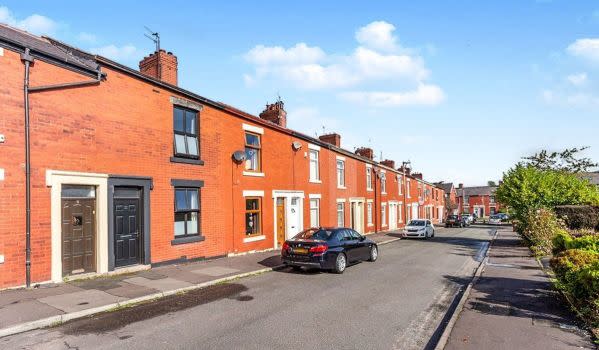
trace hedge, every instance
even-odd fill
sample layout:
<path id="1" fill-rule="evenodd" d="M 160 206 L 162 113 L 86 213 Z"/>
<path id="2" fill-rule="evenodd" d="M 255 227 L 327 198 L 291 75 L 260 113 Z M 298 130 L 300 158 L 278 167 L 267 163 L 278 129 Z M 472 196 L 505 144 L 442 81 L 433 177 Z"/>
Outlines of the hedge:
<path id="1" fill-rule="evenodd" d="M 555 206 L 554 211 L 558 217 L 562 219 L 568 228 L 576 230 L 581 229 L 590 229 L 599 230 L 599 206 L 581 205 L 565 205 L 561 206 Z"/>

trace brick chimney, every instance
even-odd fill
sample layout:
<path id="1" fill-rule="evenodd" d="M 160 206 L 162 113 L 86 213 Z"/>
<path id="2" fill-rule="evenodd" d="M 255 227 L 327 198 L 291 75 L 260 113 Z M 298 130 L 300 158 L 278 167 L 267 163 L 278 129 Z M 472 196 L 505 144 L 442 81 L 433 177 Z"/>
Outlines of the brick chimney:
<path id="1" fill-rule="evenodd" d="M 407 167 L 404 168 L 403 165 L 401 168 L 400 166 L 397 170 L 401 172 L 407 174 L 405 175 L 410 175 L 411 173 L 411 168 Z"/>
<path id="2" fill-rule="evenodd" d="M 413 173 L 412 176 L 413 177 L 417 179 L 423 180 L 423 174 L 421 173 Z"/>
<path id="3" fill-rule="evenodd" d="M 264 111 L 258 116 L 263 119 L 269 121 L 278 125 L 282 127 L 286 128 L 286 112 L 284 109 L 284 102 L 280 100 L 272 104 L 267 104 Z"/>
<path id="4" fill-rule="evenodd" d="M 462 189 L 463 188 L 463 184 L 461 182 L 458 186 L 458 188 Z"/>
<path id="5" fill-rule="evenodd" d="M 328 143 L 337 147 L 340 147 L 340 140 L 341 136 L 339 134 L 335 133 L 330 133 L 332 134 L 327 134 L 319 136 L 319 139 L 324 142 L 327 143 Z"/>
<path id="6" fill-rule="evenodd" d="M 167 52 L 162 49 L 157 52 L 155 52 L 145 57 L 140 61 L 139 66 L 140 72 L 144 74 L 172 85 L 177 85 L 178 81 L 178 64 L 177 57 L 170 52 Z"/>
<path id="7" fill-rule="evenodd" d="M 386 159 L 382 161 L 381 160 L 380 164 L 394 169 L 395 167 L 395 162 L 392 160 Z"/>
<path id="8" fill-rule="evenodd" d="M 373 149 L 366 147 L 361 147 L 355 150 L 355 154 L 372 160 L 374 158 L 374 154 Z"/>

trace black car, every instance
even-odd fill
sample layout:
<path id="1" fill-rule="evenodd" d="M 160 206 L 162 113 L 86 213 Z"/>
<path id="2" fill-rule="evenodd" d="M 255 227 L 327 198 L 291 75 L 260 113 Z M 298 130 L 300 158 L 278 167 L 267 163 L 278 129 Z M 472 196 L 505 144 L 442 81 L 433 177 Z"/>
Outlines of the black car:
<path id="1" fill-rule="evenodd" d="M 286 241 L 283 245 L 281 253 L 283 262 L 288 266 L 298 269 L 302 267 L 317 268 L 325 270 L 330 270 L 336 273 L 343 273 L 347 266 L 350 264 L 365 260 L 374 261 L 378 258 L 378 247 L 376 243 L 355 231 L 349 228 L 320 228 L 312 228 L 302 231 L 294 237 Z"/>
<path id="2" fill-rule="evenodd" d="M 454 215 L 448 215 L 445 222 L 445 226 L 448 227 L 464 227 L 467 221 L 462 217 L 463 216 L 452 214 Z"/>

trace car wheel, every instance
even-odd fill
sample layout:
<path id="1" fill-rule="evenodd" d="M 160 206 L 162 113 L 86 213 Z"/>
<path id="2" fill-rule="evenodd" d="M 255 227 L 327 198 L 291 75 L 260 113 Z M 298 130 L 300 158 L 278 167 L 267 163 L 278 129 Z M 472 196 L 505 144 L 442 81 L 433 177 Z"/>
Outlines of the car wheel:
<path id="1" fill-rule="evenodd" d="M 335 266 L 333 270 L 334 272 L 338 274 L 342 274 L 345 270 L 346 269 L 347 261 L 346 257 L 344 253 L 339 253 L 341 254 L 338 254 L 336 259 L 335 262 Z"/>
<path id="2" fill-rule="evenodd" d="M 297 272 L 302 271 L 302 270 L 301 266 L 294 265 L 290 266 L 292 267 L 292 270 Z"/>
<path id="3" fill-rule="evenodd" d="M 428 231 L 425 231 L 424 235 L 424 239 L 427 240 L 429 237 Z"/>
<path id="4" fill-rule="evenodd" d="M 368 261 L 373 262 L 377 260 L 378 256 L 378 249 L 376 245 L 372 245 L 371 248 L 370 253 L 370 257 Z"/>

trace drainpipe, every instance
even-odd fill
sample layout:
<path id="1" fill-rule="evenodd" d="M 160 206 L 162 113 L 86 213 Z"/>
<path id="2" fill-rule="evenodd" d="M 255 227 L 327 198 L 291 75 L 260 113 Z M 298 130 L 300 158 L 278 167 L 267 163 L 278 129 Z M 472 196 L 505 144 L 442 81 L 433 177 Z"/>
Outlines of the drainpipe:
<path id="1" fill-rule="evenodd" d="M 376 187 L 378 175 L 378 173 L 373 166 L 374 184 L 374 220 L 375 232 L 373 233 L 378 233 L 378 215 L 377 202 L 378 204 L 377 197 L 377 191 Z"/>
<path id="2" fill-rule="evenodd" d="M 30 66 L 33 62 L 33 58 L 29 52 L 29 48 L 20 56 L 25 65 L 24 80 L 24 93 L 25 127 L 25 157 L 26 193 L 26 287 L 29 288 L 31 283 L 31 236 L 30 232 L 31 220 L 31 205 L 30 182 L 31 178 L 30 169 L 30 125 L 29 102 L 29 78 Z"/>
<path id="3" fill-rule="evenodd" d="M 20 57 L 24 65 L 24 96 L 25 152 L 26 198 L 26 286 L 28 289 L 31 285 L 31 161 L 30 156 L 31 152 L 30 145 L 30 117 L 29 94 L 32 93 L 65 88 L 71 88 L 92 85 L 98 85 L 105 75 L 98 66 L 97 76 L 95 80 L 49 85 L 34 87 L 29 86 L 30 67 L 34 62 L 34 58 L 30 53 L 30 48 L 25 48 L 24 54 L 23 52 Z"/>

